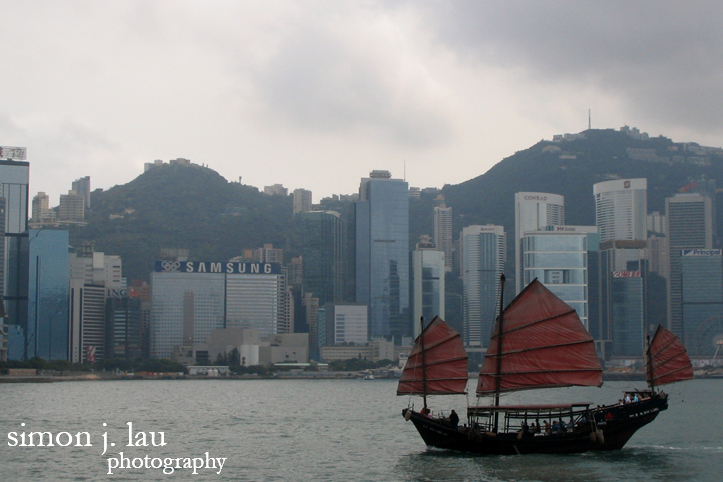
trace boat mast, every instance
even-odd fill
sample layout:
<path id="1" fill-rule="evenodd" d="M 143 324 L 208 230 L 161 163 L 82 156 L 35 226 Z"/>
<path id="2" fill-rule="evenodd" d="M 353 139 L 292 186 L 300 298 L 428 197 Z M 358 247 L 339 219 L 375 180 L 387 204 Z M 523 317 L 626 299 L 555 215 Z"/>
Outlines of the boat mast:
<path id="1" fill-rule="evenodd" d="M 424 414 L 427 415 L 427 398 L 426 375 L 426 362 L 425 357 L 424 334 L 424 319 L 421 315 L 420 320 L 421 329 L 420 334 L 421 351 L 422 359 L 422 374 L 423 402 L 423 406 Z"/>
<path id="2" fill-rule="evenodd" d="M 651 391 L 654 392 L 655 385 L 654 378 L 652 358 L 652 353 L 650 337 L 648 333 L 647 338 L 647 364 L 648 376 L 650 381 L 649 383 Z"/>
<path id="3" fill-rule="evenodd" d="M 499 406 L 500 393 L 501 389 L 501 381 L 502 345 L 503 321 L 503 308 L 504 292 L 505 276 L 503 272 L 500 277 L 500 308 L 498 322 L 498 333 L 497 356 L 496 378 L 495 395 L 495 407 Z M 495 415 L 494 431 L 498 432 L 498 426 L 499 412 L 496 410 Z"/>

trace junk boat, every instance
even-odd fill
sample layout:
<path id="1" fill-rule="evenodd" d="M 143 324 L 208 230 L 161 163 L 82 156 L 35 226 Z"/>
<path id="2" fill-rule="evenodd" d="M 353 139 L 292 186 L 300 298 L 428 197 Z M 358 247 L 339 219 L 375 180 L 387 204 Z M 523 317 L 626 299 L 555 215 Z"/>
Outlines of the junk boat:
<path id="1" fill-rule="evenodd" d="M 467 357 L 460 334 L 437 316 L 425 327 L 422 319 L 422 332 L 416 340 L 399 381 L 397 395 L 422 395 L 423 408 L 416 412 L 411 404 L 401 411 L 405 419 L 412 422 L 427 445 L 436 448 L 483 454 L 571 453 L 620 450 L 637 430 L 653 421 L 660 412 L 668 408 L 668 396 L 656 386 L 694 378 L 691 363 L 684 346 L 676 336 L 661 326 L 647 343 L 647 389 L 626 392 L 621 403 L 602 406 L 589 403 L 500 405 L 500 394 L 532 389 L 578 386 L 602 386 L 602 369 L 592 339 L 574 310 L 551 292 L 536 279 L 521 291 L 518 296 L 503 310 L 504 274 L 500 286 L 500 309 L 479 375 L 476 391 L 477 397 L 494 397 L 489 405 L 472 405 L 467 408 L 466 423 L 460 424 L 456 414 L 449 417 L 432 417 L 427 402 L 428 395 L 465 394 L 468 380 Z"/>

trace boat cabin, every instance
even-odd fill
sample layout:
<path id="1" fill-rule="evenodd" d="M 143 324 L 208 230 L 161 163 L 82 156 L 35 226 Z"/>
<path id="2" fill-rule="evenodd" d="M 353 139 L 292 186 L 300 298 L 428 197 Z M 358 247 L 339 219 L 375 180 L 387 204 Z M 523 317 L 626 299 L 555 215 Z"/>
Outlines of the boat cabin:
<path id="1" fill-rule="evenodd" d="M 467 413 L 470 428 L 484 432 L 495 432 L 495 425 L 497 424 L 497 433 L 525 433 L 546 435 L 544 426 L 539 428 L 531 426 L 533 422 L 544 425 L 544 422 L 548 422 L 550 427 L 550 434 L 564 430 L 570 430 L 590 419 L 590 402 L 567 404 L 514 405 L 502 406 L 469 406 Z M 560 421 L 564 421 L 564 428 L 552 429 Z"/>

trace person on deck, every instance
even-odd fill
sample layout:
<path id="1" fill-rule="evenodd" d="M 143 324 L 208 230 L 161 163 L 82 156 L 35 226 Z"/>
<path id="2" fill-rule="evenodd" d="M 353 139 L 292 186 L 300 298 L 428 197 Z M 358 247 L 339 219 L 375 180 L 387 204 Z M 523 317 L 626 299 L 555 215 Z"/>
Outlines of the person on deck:
<path id="1" fill-rule="evenodd" d="M 449 422 L 452 428 L 457 428 L 459 423 L 459 417 L 457 413 L 456 413 L 454 409 L 452 409 L 449 418 Z"/>
<path id="2" fill-rule="evenodd" d="M 550 435 L 551 433 L 551 427 L 548 421 L 546 419 L 544 422 L 544 431 L 545 435 Z"/>

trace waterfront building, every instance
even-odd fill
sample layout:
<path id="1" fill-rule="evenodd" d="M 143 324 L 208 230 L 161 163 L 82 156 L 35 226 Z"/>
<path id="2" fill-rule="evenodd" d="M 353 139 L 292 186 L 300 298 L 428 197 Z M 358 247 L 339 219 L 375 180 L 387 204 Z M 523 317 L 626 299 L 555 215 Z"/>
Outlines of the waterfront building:
<path id="1" fill-rule="evenodd" d="M 685 336 L 682 315 L 681 260 L 681 252 L 686 249 L 712 249 L 713 240 L 712 203 L 709 197 L 698 194 L 677 194 L 676 196 L 666 199 L 666 211 L 669 257 L 668 300 L 668 319 L 669 329 L 684 340 Z"/>
<path id="2" fill-rule="evenodd" d="M 106 255 L 102 252 L 95 252 L 92 244 L 86 244 L 69 255 L 70 286 L 69 295 L 69 345 L 68 350 L 71 363 L 80 363 L 101 361 L 105 359 L 106 337 L 106 297 L 109 292 L 115 296 L 126 289 L 125 280 L 122 276 L 122 259 L 116 255 Z"/>
<path id="3" fill-rule="evenodd" d="M 312 191 L 300 188 L 293 191 L 293 213 L 296 214 L 304 212 L 308 212 L 312 210 Z"/>
<path id="4" fill-rule="evenodd" d="M 129 292 L 119 293 L 113 291 L 107 293 L 105 318 L 106 322 L 105 333 L 105 358 L 115 358 L 130 359 L 142 357 L 142 344 L 145 336 L 141 300 L 138 296 L 134 297 L 128 296 Z"/>
<path id="5" fill-rule="evenodd" d="M 69 232 L 60 230 L 29 230 L 28 317 L 24 330 L 26 335 L 25 360 L 37 356 L 46 360 L 68 360 L 68 337 L 69 333 L 68 318 L 69 274 L 69 259 L 68 254 Z"/>
<path id="6" fill-rule="evenodd" d="M 593 259 L 597 254 L 599 237 L 597 227 L 593 226 L 548 226 L 545 230 L 524 232 L 522 242 L 524 255 L 523 260 L 523 281 L 525 286 L 536 279 L 543 283 L 548 289 L 570 306 L 575 309 L 585 328 L 589 329 L 590 314 L 588 281 L 589 277 L 589 249 L 593 252 Z"/>
<path id="7" fill-rule="evenodd" d="M 411 336 L 409 286 L 409 208 L 408 185 L 405 181 L 391 178 L 391 173 L 387 171 L 372 171 L 369 178 L 363 178 L 360 185 L 359 200 L 355 205 L 356 267 L 356 302 L 370 306 L 370 336 L 393 338 L 396 343 L 401 343 L 402 336 Z"/>
<path id="8" fill-rule="evenodd" d="M 681 273 L 681 322 L 684 342 L 690 355 L 704 357 L 708 359 L 713 357 L 719 348 L 717 344 L 722 339 L 720 329 L 723 324 L 723 249 L 686 249 L 681 251 L 680 259 Z"/>
<path id="9" fill-rule="evenodd" d="M 600 285 L 599 322 L 597 327 L 592 323 L 590 332 L 596 342 L 599 353 L 605 360 L 614 357 L 640 357 L 642 353 L 642 336 L 646 334 L 647 320 L 647 292 L 649 265 L 645 241 L 622 240 L 618 241 L 607 241 L 600 244 L 600 268 L 599 281 Z"/>
<path id="10" fill-rule="evenodd" d="M 645 241 L 647 237 L 647 179 L 624 179 L 601 182 L 593 185 L 593 191 L 595 199 L 596 215 L 596 224 L 600 231 L 600 242 L 615 240 L 634 240 Z"/>
<path id="11" fill-rule="evenodd" d="M 504 269 L 506 246 L 506 237 L 503 226 L 488 225 L 484 226 L 474 225 L 463 228 L 461 236 L 463 295 L 464 323 L 463 340 L 468 347 L 486 347 L 498 309 L 499 299 L 500 277 Z"/>
<path id="12" fill-rule="evenodd" d="M 515 196 L 515 292 L 519 293 L 524 286 L 522 267 L 524 263 L 523 257 L 522 238 L 526 231 L 539 231 L 548 226 L 564 226 L 564 197 L 556 194 L 533 192 L 517 192 Z"/>
<path id="13" fill-rule="evenodd" d="M 334 303 L 342 301 L 343 280 L 343 254 L 342 222 L 340 214 L 334 211 L 301 212 L 295 217 L 299 227 L 301 252 L 303 261 L 302 288 L 304 293 L 311 293 L 319 299 L 319 304 Z"/>
<path id="14" fill-rule="evenodd" d="M 287 325 L 285 273 L 278 263 L 202 262 L 182 262 L 158 261 L 151 276 L 152 288 L 151 329 L 150 340 L 152 357 L 168 358 L 175 347 L 192 347 L 194 343 L 203 343 L 214 329 L 230 327 L 253 328 L 261 335 L 277 334 L 280 326 Z"/>
<path id="15" fill-rule="evenodd" d="M 445 271 L 451 272 L 453 265 L 453 246 L 452 223 L 452 208 L 445 205 L 442 198 L 440 206 L 434 206 L 434 242 L 436 249 L 444 253 L 445 267 Z"/>
<path id="16" fill-rule="evenodd" d="M 427 236 L 423 236 L 412 255 L 413 261 L 413 335 L 415 339 L 421 332 L 420 318 L 424 317 L 425 323 L 429 323 L 436 315 L 446 320 L 445 307 L 445 253 L 436 249 Z"/>
<path id="17" fill-rule="evenodd" d="M 28 258 L 29 254 L 28 245 L 29 163 L 26 159 L 26 149 L 1 146 L 0 151 L 0 217 L 0 231 L 3 235 L 0 265 L 0 291 L 3 295 L 6 311 L 5 324 L 25 326 L 28 314 Z"/>

